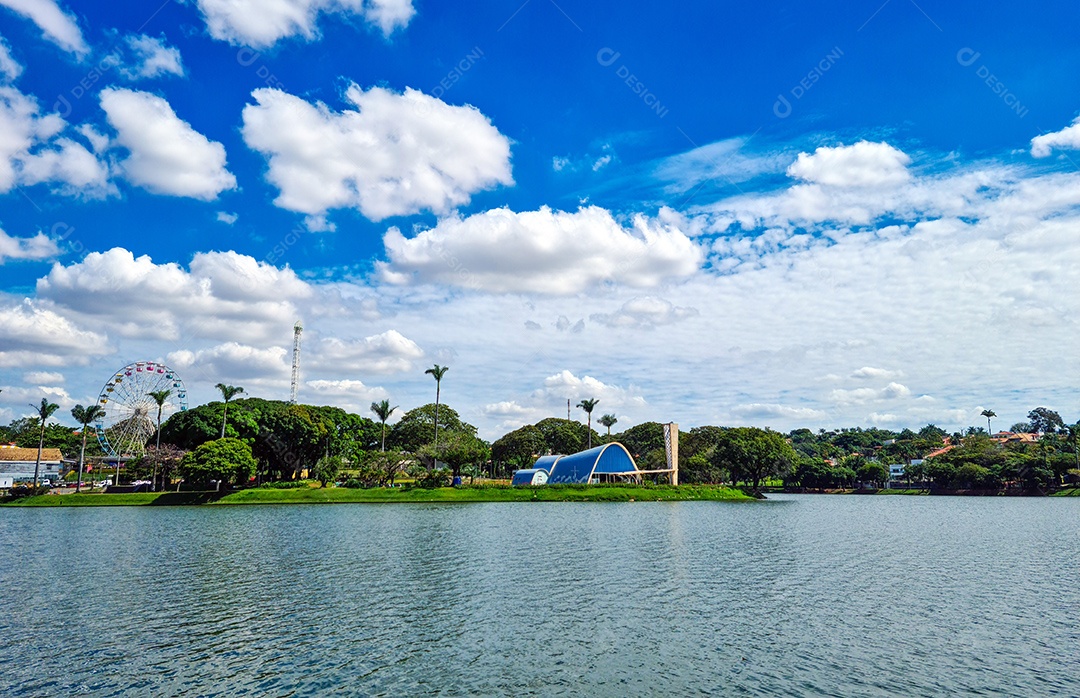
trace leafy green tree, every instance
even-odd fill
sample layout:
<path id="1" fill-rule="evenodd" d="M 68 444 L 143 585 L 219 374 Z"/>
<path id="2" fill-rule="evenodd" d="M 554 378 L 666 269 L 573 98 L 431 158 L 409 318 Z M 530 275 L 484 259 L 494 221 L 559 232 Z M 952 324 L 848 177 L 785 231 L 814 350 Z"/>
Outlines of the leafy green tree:
<path id="1" fill-rule="evenodd" d="M 593 410 L 600 400 L 596 399 L 584 399 L 579 402 L 577 406 L 585 411 L 588 419 L 587 430 L 587 448 L 591 448 L 592 435 L 591 422 L 591 415 Z"/>
<path id="2" fill-rule="evenodd" d="M 250 446 L 242 440 L 233 438 L 224 438 L 204 443 L 183 457 L 179 465 L 179 474 L 188 482 L 199 485 L 208 485 L 213 481 L 245 484 L 256 472 L 257 463 Z"/>
<path id="3" fill-rule="evenodd" d="M 39 475 L 45 432 L 46 422 L 59 407 L 57 404 L 48 402 L 47 398 L 42 398 L 41 402 L 39 407 L 35 407 L 38 411 L 38 415 L 40 419 L 40 432 L 35 465 L 34 478 L 33 480 L 35 489 L 40 485 Z"/>
<path id="4" fill-rule="evenodd" d="M 1044 434 L 1051 433 L 1055 433 L 1064 427 L 1064 422 L 1057 412 L 1044 407 L 1039 407 L 1032 410 L 1028 413 L 1027 417 L 1031 426 L 1031 433 L 1039 433 Z"/>
<path id="5" fill-rule="evenodd" d="M 434 445 L 434 428 L 437 411 L 436 405 L 431 403 L 406 412 L 398 422 L 392 426 L 387 438 L 388 448 L 416 453 L 423 445 Z M 476 427 L 462 421 L 456 411 L 448 405 L 442 405 L 438 410 L 438 419 L 444 433 L 461 432 L 476 435 Z"/>
<path id="6" fill-rule="evenodd" d="M 330 455 L 319 459 L 312 470 L 312 476 L 325 488 L 328 484 L 336 479 L 342 468 L 342 459 L 340 456 Z"/>
<path id="7" fill-rule="evenodd" d="M 797 454 L 781 433 L 769 430 L 752 427 L 738 427 L 725 430 L 715 448 L 712 459 L 714 466 L 723 468 L 732 473 L 732 477 L 750 485 L 755 491 L 759 490 L 761 481 L 769 477 L 784 476 L 797 460 Z"/>
<path id="8" fill-rule="evenodd" d="M 237 395 L 245 392 L 243 387 L 236 386 L 232 386 L 221 383 L 217 383 L 215 387 L 221 392 L 224 403 L 224 407 L 222 415 L 222 422 L 220 438 L 225 438 L 225 431 L 227 420 L 227 411 L 229 401 Z"/>
<path id="9" fill-rule="evenodd" d="M 571 454 L 581 451 L 587 440 L 586 426 L 578 422 L 559 418 L 552 417 L 541 420 L 535 426 L 542 434 L 547 447 L 546 452 L 552 454 Z"/>
<path id="10" fill-rule="evenodd" d="M 604 414 L 598 419 L 598 423 L 607 428 L 607 437 L 611 437 L 611 427 L 615 425 L 619 420 L 612 414 Z"/>
<path id="11" fill-rule="evenodd" d="M 81 444 L 78 467 L 79 471 L 76 487 L 76 493 L 81 491 L 82 476 L 85 469 L 85 456 L 87 432 L 89 425 L 105 415 L 105 409 L 98 405 L 92 405 L 87 408 L 78 403 L 71 411 L 72 416 L 81 426 Z"/>
<path id="12" fill-rule="evenodd" d="M 417 455 L 431 464 L 431 470 L 438 469 L 438 462 L 449 464 L 453 477 L 459 477 L 463 468 L 469 465 L 482 465 L 490 457 L 490 449 L 486 443 L 472 434 L 460 431 L 444 433 L 444 439 L 438 446 L 430 445 L 422 447 L 418 450 Z"/>
<path id="13" fill-rule="evenodd" d="M 437 389 L 435 407 L 434 432 L 434 443 L 437 448 L 438 444 L 439 410 L 440 399 L 441 383 L 442 378 L 449 369 L 449 366 L 444 367 L 434 363 L 432 368 L 426 370 L 424 374 L 429 374 L 433 376 L 436 381 Z"/>
<path id="14" fill-rule="evenodd" d="M 391 407 L 389 401 L 385 399 L 379 402 L 373 402 L 371 405 L 371 410 L 379 419 L 381 423 L 381 451 L 385 451 L 385 442 L 386 422 L 392 414 L 399 407 L 395 406 Z"/>
<path id="15" fill-rule="evenodd" d="M 491 456 L 494 466 L 502 470 L 509 468 L 518 469 L 529 467 L 534 461 L 536 457 L 546 451 L 546 442 L 540 429 L 532 425 L 527 425 L 508 433 L 491 444 Z"/>
<path id="16" fill-rule="evenodd" d="M 663 425 L 657 422 L 644 422 L 622 432 L 616 435 L 616 441 L 624 445 L 631 454 L 636 458 L 642 457 L 651 451 L 658 449 L 663 449 L 665 445 L 663 433 L 664 429 Z"/>
<path id="17" fill-rule="evenodd" d="M 856 476 L 860 482 L 873 484 L 879 487 L 883 486 L 889 476 L 887 468 L 879 462 L 867 462 L 860 466 L 856 472 Z"/>
<path id="18" fill-rule="evenodd" d="M 393 486 L 396 477 L 403 471 L 410 459 L 406 454 L 400 451 L 390 450 L 391 451 L 366 452 L 361 458 L 361 479 L 368 486 L 377 484 Z"/>

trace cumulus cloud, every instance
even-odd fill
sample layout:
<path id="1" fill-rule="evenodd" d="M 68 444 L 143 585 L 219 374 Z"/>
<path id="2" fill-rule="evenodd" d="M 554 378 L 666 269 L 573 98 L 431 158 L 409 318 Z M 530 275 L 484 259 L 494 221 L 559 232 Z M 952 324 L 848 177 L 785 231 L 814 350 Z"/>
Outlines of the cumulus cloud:
<path id="1" fill-rule="evenodd" d="M 238 214 L 224 211 L 218 211 L 216 215 L 216 220 L 227 225 L 233 225 L 239 218 Z"/>
<path id="2" fill-rule="evenodd" d="M 1062 149 L 1071 150 L 1080 149 L 1080 117 L 1076 117 L 1070 126 L 1058 131 L 1037 136 L 1031 139 L 1031 155 L 1036 158 L 1044 158 L 1049 156 L 1054 149 Z"/>
<path id="3" fill-rule="evenodd" d="M 653 296 L 635 297 L 625 303 L 614 313 L 597 313 L 590 316 L 591 320 L 612 328 L 651 329 L 663 325 L 668 325 L 700 314 L 696 308 L 688 307 L 677 307 L 663 298 Z"/>
<path id="4" fill-rule="evenodd" d="M 296 303 L 312 295 L 312 289 L 288 268 L 281 269 L 234 252 L 196 253 L 188 271 L 174 263 L 155 264 L 149 256 L 136 257 L 127 249 L 115 248 L 102 253 L 90 253 L 80 262 L 67 266 L 54 264 L 50 272 L 36 283 L 38 295 L 75 314 L 101 324 L 123 336 L 174 340 L 184 336 L 254 341 L 291 335 L 292 325 L 298 315 Z"/>
<path id="5" fill-rule="evenodd" d="M 163 37 L 153 37 L 146 35 L 129 35 L 124 38 L 124 55 L 117 55 L 114 59 L 122 63 L 120 71 L 123 76 L 130 80 L 150 79 L 166 75 L 184 76 L 185 72 L 180 52 L 177 48 L 168 45 Z"/>
<path id="6" fill-rule="evenodd" d="M 370 403 L 388 398 L 389 394 L 384 388 L 368 386 L 359 380 L 349 379 L 331 380 L 319 379 L 305 382 L 303 392 L 307 394 L 309 400 L 313 397 L 317 397 L 316 403 L 323 404 L 327 403 L 334 404 L 358 413 L 369 414 Z M 393 417 L 397 417 L 399 411 L 395 411 Z M 396 421 L 392 418 L 388 423 Z"/>
<path id="7" fill-rule="evenodd" d="M 80 57 L 88 53 L 89 49 L 75 20 L 71 15 L 63 11 L 54 0 L 0 0 L 0 6 L 5 6 L 35 23 L 41 30 L 45 38 L 63 49 Z"/>
<path id="8" fill-rule="evenodd" d="M 413 369 L 417 361 L 424 356 L 423 350 L 414 342 L 395 330 L 388 331 L 359 340 L 347 341 L 332 337 L 323 338 L 313 351 L 315 358 L 324 368 L 336 374 L 369 372 L 383 374 L 405 372 Z"/>
<path id="9" fill-rule="evenodd" d="M 261 88 L 251 93 L 257 103 L 244 107 L 242 134 L 247 145 L 268 158 L 267 179 L 281 191 L 274 203 L 283 208 L 318 217 L 335 208 L 355 208 L 372 221 L 429 210 L 442 214 L 469 202 L 471 194 L 501 184 L 512 185 L 509 141 L 473 106 L 453 106 L 408 87 L 403 94 L 376 86 L 365 90 L 353 84 L 345 91 L 345 99 L 355 108 L 338 113 L 321 103 L 313 104 L 277 89 Z"/>
<path id="10" fill-rule="evenodd" d="M 62 193 L 98 196 L 108 191 L 108 174 L 106 166 L 82 144 L 62 135 L 68 124 L 56 114 L 41 114 L 37 100 L 9 85 L 0 85 L 0 193 L 10 191 L 14 186 L 47 183 L 57 184 Z"/>
<path id="11" fill-rule="evenodd" d="M 18 77 L 22 71 L 22 67 L 12 56 L 10 52 L 10 48 L 4 39 L 0 36 L 0 79 L 10 81 Z"/>
<path id="12" fill-rule="evenodd" d="M 0 348 L 0 367 L 26 367 L 47 366 L 51 367 L 75 364 L 85 365 L 93 357 L 101 356 L 113 352 L 105 336 L 96 332 L 83 329 L 61 314 L 28 299 L 14 305 L 0 305 L 0 327 L 4 327 L 4 341 Z"/>
<path id="13" fill-rule="evenodd" d="M 907 169 L 911 157 L 886 142 L 874 143 L 866 141 L 860 141 L 850 146 L 820 147 L 812 154 L 801 153 L 787 171 L 788 176 L 808 182 L 837 187 L 883 187 L 901 185 L 911 177 Z"/>
<path id="14" fill-rule="evenodd" d="M 878 389 L 873 388 L 839 389 L 833 390 L 829 397 L 831 401 L 840 404 L 861 404 L 870 402 L 905 398 L 911 395 L 911 391 L 907 386 L 891 381 L 886 387 Z"/>
<path id="15" fill-rule="evenodd" d="M 415 13 L 411 0 L 198 0 L 197 4 L 205 19 L 211 36 L 217 39 L 254 47 L 267 47 L 286 37 L 301 36 L 310 41 L 318 35 L 318 19 L 320 14 L 338 14 L 355 17 L 378 29 L 387 37 L 398 29 L 406 27 Z"/>
<path id="16" fill-rule="evenodd" d="M 166 358 L 168 365 L 178 370 L 193 370 L 205 376 L 212 376 L 221 381 L 258 381 L 262 384 L 281 384 L 288 380 L 291 373 L 291 366 L 286 348 L 279 346 L 261 348 L 234 342 L 228 342 L 210 348 L 196 351 L 180 350 L 169 353 Z"/>
<path id="17" fill-rule="evenodd" d="M 772 403 L 749 403 L 737 405 L 731 410 L 734 415 L 752 422 L 765 419 L 778 418 L 787 422 L 791 421 L 802 422 L 818 422 L 827 416 L 823 410 L 807 407 L 795 407 Z"/>
<path id="18" fill-rule="evenodd" d="M 155 193 L 213 201 L 221 192 L 236 188 L 236 178 L 225 168 L 226 154 L 222 144 L 208 139 L 178 117 L 166 100 L 150 93 L 107 87 L 99 95 L 101 105 L 111 126 L 117 131 L 116 143 L 127 149 L 130 155 L 118 164 L 128 180 Z"/>
<path id="19" fill-rule="evenodd" d="M 437 226 L 410 239 L 392 227 L 383 238 L 389 260 L 377 266 L 383 278 L 393 284 L 436 283 L 501 293 L 528 292 L 551 294 L 575 294 L 598 284 L 615 283 L 635 287 L 653 287 L 666 280 L 686 277 L 698 271 L 704 254 L 674 223 L 635 215 L 629 228 L 623 226 L 605 209 L 593 206 L 571 213 L 548 209 L 517 213 L 503 207 L 464 218 L 452 217 L 440 221 Z"/>
<path id="20" fill-rule="evenodd" d="M 41 385 L 62 383 L 66 380 L 62 373 L 43 371 L 35 371 L 24 374 L 23 379 L 25 383 Z"/>
<path id="21" fill-rule="evenodd" d="M 8 260 L 36 260 L 47 259 L 60 253 L 57 243 L 41 232 L 30 238 L 20 238 L 12 237 L 0 229 L 0 266 Z"/>
<path id="22" fill-rule="evenodd" d="M 887 369 L 865 366 L 852 372 L 851 377 L 858 379 L 892 379 L 903 374 L 899 371 L 892 371 Z"/>

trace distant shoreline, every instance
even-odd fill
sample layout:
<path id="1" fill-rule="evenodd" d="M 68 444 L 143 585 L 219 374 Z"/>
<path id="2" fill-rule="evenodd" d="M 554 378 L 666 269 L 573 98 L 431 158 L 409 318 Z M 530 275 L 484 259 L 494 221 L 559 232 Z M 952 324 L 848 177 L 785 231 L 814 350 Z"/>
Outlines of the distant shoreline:
<path id="1" fill-rule="evenodd" d="M 4 502 L 2 506 L 20 507 L 109 506 L 158 506 L 377 503 L 441 503 L 546 502 L 722 501 L 754 501 L 754 497 L 734 488 L 703 485 L 663 486 L 556 486 L 522 487 L 496 486 L 425 488 L 382 488 L 356 489 L 339 487 L 282 489 L 264 488 L 245 489 L 222 494 L 215 492 L 176 492 L 107 494 L 91 493 L 35 496 Z"/>

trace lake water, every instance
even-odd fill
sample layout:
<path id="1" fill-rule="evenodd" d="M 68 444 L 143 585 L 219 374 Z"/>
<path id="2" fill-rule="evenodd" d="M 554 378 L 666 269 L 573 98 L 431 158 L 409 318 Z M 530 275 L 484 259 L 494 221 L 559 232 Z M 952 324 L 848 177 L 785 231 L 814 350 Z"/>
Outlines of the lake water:
<path id="1" fill-rule="evenodd" d="M 368 695 L 845 695 L 1080 695 L 1080 499 L 958 498 L 783 495 L 761 503 L 562 503 L 0 510 L 0 536 L 7 546 L 0 568 L 0 696 L 126 695 L 275 696 Z"/>

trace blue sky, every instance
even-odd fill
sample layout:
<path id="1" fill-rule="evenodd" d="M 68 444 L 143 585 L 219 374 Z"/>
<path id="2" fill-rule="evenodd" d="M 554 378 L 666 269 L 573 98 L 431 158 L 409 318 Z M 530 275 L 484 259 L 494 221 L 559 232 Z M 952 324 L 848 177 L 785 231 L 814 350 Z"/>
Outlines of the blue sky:
<path id="1" fill-rule="evenodd" d="M 91 402 L 113 371 L 136 360 L 165 361 L 185 377 L 193 404 L 214 398 L 216 382 L 244 385 L 255 396 L 287 398 L 292 323 L 305 322 L 302 400 L 363 410 L 383 396 L 406 409 L 431 400 L 430 364 L 448 364 L 445 398 L 489 438 L 593 396 L 625 426 L 647 420 L 795 427 L 971 425 L 990 407 L 1009 425 L 1042 404 L 1075 421 L 1078 257 L 1080 54 L 1072 37 L 1080 12 L 1072 3 L 995 7 L 969 2 L 692 3 L 675 11 L 644 4 L 539 0 L 470 3 L 468 7 L 400 0 L 206 0 L 158 3 L 0 0 L 0 422 L 21 416 L 44 395 L 68 408 Z"/>

